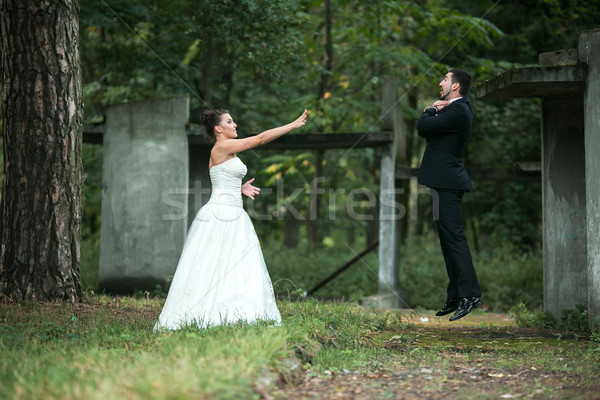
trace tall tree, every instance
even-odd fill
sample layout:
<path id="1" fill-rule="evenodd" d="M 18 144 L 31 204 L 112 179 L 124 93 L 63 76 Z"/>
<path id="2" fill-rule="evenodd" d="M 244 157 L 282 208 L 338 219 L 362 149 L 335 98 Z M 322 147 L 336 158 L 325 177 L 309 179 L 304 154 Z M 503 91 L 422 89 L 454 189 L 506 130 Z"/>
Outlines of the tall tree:
<path id="1" fill-rule="evenodd" d="M 0 4 L 1 48 L 4 175 L 0 213 L 2 224 L 0 231 L 0 293 L 15 300 L 58 301 L 79 301 L 83 294 L 79 276 L 82 188 L 82 169 L 81 150 L 83 113 L 78 24 L 79 5 L 76 0 L 45 1 L 27 0 L 1 0 Z"/>

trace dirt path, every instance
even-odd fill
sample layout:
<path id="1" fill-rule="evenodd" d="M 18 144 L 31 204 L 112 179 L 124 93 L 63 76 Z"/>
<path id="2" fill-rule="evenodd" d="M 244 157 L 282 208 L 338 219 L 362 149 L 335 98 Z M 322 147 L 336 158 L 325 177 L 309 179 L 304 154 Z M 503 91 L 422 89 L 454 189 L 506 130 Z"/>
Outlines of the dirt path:
<path id="1" fill-rule="evenodd" d="M 393 341 L 385 341 L 385 346 L 395 357 L 394 361 L 385 363 L 383 367 L 367 373 L 352 371 L 327 372 L 317 375 L 303 374 L 301 384 L 291 387 L 283 387 L 265 398 L 298 400 L 303 399 L 478 399 L 530 398 L 549 399 L 555 398 L 600 399 L 600 383 L 576 368 L 577 361 L 575 353 L 570 355 L 570 349 L 582 347 L 584 352 L 589 344 L 588 337 L 554 331 L 541 331 L 517 328 L 507 314 L 477 313 L 450 324 L 445 317 L 435 317 L 432 312 L 417 313 L 410 310 L 402 310 L 406 320 L 414 324 L 410 330 L 418 338 L 410 343 L 394 345 Z"/>

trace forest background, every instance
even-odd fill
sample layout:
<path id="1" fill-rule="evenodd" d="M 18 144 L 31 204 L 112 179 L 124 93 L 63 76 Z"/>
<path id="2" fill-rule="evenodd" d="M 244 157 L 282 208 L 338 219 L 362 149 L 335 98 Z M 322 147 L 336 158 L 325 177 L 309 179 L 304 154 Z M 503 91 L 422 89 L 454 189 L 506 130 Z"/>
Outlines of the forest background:
<path id="1" fill-rule="evenodd" d="M 80 3 L 80 36 L 86 123 L 102 123 L 105 109 L 114 104 L 187 93 L 192 101 L 191 122 L 195 123 L 202 108 L 229 108 L 243 136 L 288 122 L 308 107 L 310 120 L 300 133 L 380 132 L 382 83 L 392 80 L 397 87 L 407 132 L 406 163 L 417 168 L 426 143 L 416 135 L 415 124 L 422 108 L 437 98 L 439 81 L 451 66 L 470 70 L 477 84 L 513 67 L 537 64 L 538 53 L 576 47 L 580 31 L 600 27 L 600 0 L 411 1 L 247 0 L 230 1 L 154 0 L 145 2 L 92 0 Z M 378 149 L 314 151 L 253 151 L 241 155 L 263 192 L 250 208 L 256 210 L 254 221 L 276 293 L 303 293 L 378 238 L 377 197 L 380 156 Z M 522 301 L 532 309 L 542 304 L 541 183 L 474 181 L 475 191 L 464 197 L 465 226 L 482 286 L 484 305 L 501 312 Z M 540 162 L 540 108 L 538 100 L 478 101 L 472 97 L 475 119 L 470 142 L 464 157 L 467 168 L 511 168 L 515 162 Z M 407 293 L 406 306 L 436 308 L 444 298 L 447 279 L 431 214 L 430 198 L 413 181 L 405 187 L 412 195 L 402 198 L 406 210 L 400 252 L 400 285 Z M 85 290 L 97 290 L 102 186 L 102 145 L 84 144 L 83 157 L 85 175 L 81 275 Z M 316 294 L 354 300 L 377 291 L 377 255 L 372 252 Z M 311 185 L 318 167 L 323 173 L 317 219 L 310 220 Z M 286 212 L 286 203 L 299 211 L 304 221 Z M 350 201 L 354 212 L 347 213 Z M 283 187 L 283 196 L 275 195 Z"/>

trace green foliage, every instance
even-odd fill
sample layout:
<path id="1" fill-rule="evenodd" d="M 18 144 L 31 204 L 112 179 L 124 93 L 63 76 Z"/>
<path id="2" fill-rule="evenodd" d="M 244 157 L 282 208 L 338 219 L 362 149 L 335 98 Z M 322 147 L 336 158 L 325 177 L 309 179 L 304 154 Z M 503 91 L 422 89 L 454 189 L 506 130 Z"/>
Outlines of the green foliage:
<path id="1" fill-rule="evenodd" d="M 205 107 L 220 106 L 228 107 L 236 76 L 239 72 L 256 83 L 279 79 L 285 66 L 298 65 L 297 50 L 302 41 L 296 27 L 305 20 L 295 1 L 260 2 L 253 0 L 238 1 L 233 5 L 228 1 L 176 1 L 155 0 L 143 3 L 118 0 L 109 3 L 97 1 L 81 3 L 81 20 L 84 90 L 86 94 L 86 117 L 88 121 L 101 118 L 104 107 L 117 103 L 186 92 L 191 94 L 195 106 Z"/>
<path id="2" fill-rule="evenodd" d="M 598 344 L 596 348 L 596 352 L 600 353 L 600 321 L 595 321 L 594 326 L 593 324 L 592 331 L 590 336 L 590 340 Z"/>
<path id="3" fill-rule="evenodd" d="M 488 248 L 474 254 L 474 262 L 482 290 L 485 303 L 493 310 L 505 311 L 517 301 L 522 301 L 534 307 L 541 304 L 543 300 L 543 260 L 541 248 L 535 248 L 528 252 L 523 252 L 510 245 L 501 245 L 495 248 Z"/>
<path id="4" fill-rule="evenodd" d="M 598 28 L 600 19 L 600 2 L 593 0 L 578 1 L 562 0 L 510 1 L 494 2 L 493 6 L 487 1 L 460 0 L 453 2 L 453 6 L 458 10 L 475 15 L 481 15 L 485 14 L 485 18 L 499 28 L 504 34 L 501 40 L 495 40 L 493 49 L 496 59 L 507 60 L 523 64 L 536 64 L 538 53 L 576 48 L 579 33 L 585 30 Z M 488 53 L 478 48 L 472 48 L 471 52 L 479 55 Z"/>
<path id="5" fill-rule="evenodd" d="M 275 291 L 281 294 L 300 294 L 313 288 L 348 261 L 363 250 L 362 248 L 349 248 L 344 245 L 338 245 L 334 247 L 326 247 L 311 253 L 306 242 L 302 243 L 295 249 L 285 248 L 280 242 L 273 242 L 263 248 L 266 263 L 270 273 Z M 316 296 L 343 298 L 354 301 L 376 292 L 378 264 L 376 251 L 369 254 L 351 266 L 344 272 L 315 293 Z M 339 255 L 346 254 L 345 258 Z"/>
<path id="6" fill-rule="evenodd" d="M 347 236 L 339 235 L 344 231 L 330 231 L 325 241 L 331 244 L 311 253 L 307 239 L 302 239 L 297 248 L 286 248 L 279 239 L 275 238 L 263 243 L 262 249 L 273 284 L 275 292 L 281 295 L 299 295 L 311 289 L 364 249 L 364 236 L 357 236 L 355 244 L 351 245 Z M 541 306 L 543 295 L 542 263 L 541 248 L 525 254 L 507 246 L 473 252 L 474 263 L 482 289 L 484 306 L 495 311 L 505 311 L 519 301 L 534 307 Z M 400 263 L 400 287 L 409 293 L 409 302 L 405 307 L 419 307 L 427 309 L 439 309 L 446 297 L 447 276 L 437 237 L 433 235 L 410 236 L 401 248 Z M 376 250 L 363 257 L 314 294 L 328 298 L 342 298 L 353 301 L 376 293 L 378 277 L 378 254 Z M 82 256 L 81 277 L 86 289 L 97 290 L 97 257 L 97 244 L 85 240 L 82 245 Z"/>
<path id="7" fill-rule="evenodd" d="M 400 251 L 400 287 L 408 292 L 410 306 L 417 306 L 432 310 L 440 308 L 446 298 L 446 287 L 448 283 L 448 279 L 444 264 L 444 262 L 437 237 L 429 235 L 425 236 L 414 236 L 408 237 Z"/>
<path id="8" fill-rule="evenodd" d="M 261 159 L 252 159 L 250 153 L 242 156 L 249 166 L 249 170 L 257 170 L 256 183 L 262 188 L 261 195 L 254 201 L 247 203 L 250 215 L 256 218 L 255 226 L 259 236 L 266 241 L 280 240 L 286 236 L 284 219 L 289 212 L 295 218 L 301 219 L 292 222 L 302 227 L 302 234 L 310 218 L 317 218 L 320 240 L 332 243 L 354 245 L 364 234 L 368 243 L 376 241 L 376 221 L 377 217 L 376 198 L 379 189 L 376 180 L 378 161 L 376 150 L 370 149 L 350 150 L 330 150 L 323 153 L 322 180 L 319 186 L 322 193 L 319 198 L 320 207 L 311 206 L 311 189 L 310 185 L 315 173 L 316 152 L 294 152 L 290 151 L 280 152 L 263 151 Z M 285 208 L 287 207 L 297 211 L 296 215 Z"/>
<path id="9" fill-rule="evenodd" d="M 560 328 L 571 331 L 579 331 L 581 332 L 589 330 L 588 325 L 588 311 L 587 306 L 585 306 L 577 303 L 575 309 L 565 310 L 562 311 L 560 321 L 561 321 Z"/>
<path id="10" fill-rule="evenodd" d="M 103 148 L 99 145 L 84 143 L 82 149 L 84 184 L 83 192 L 84 192 L 82 215 L 82 235 L 80 251 L 81 252 L 80 263 L 80 277 L 84 290 L 98 290 L 98 280 L 101 214 L 102 184 L 102 160 Z"/>
<path id="11" fill-rule="evenodd" d="M 543 295 L 542 280 L 542 263 L 541 250 L 536 250 L 530 253 L 515 252 L 513 247 L 508 246 L 503 247 L 487 248 L 473 253 L 473 261 L 479 280 L 482 292 L 482 299 L 484 306 L 496 311 L 505 311 L 517 301 L 521 300 L 531 304 L 537 305 L 541 304 Z M 409 237 L 401 249 L 400 286 L 408 290 L 411 306 L 419 306 L 428 309 L 439 309 L 446 298 L 446 288 L 448 280 L 437 236 L 427 235 Z"/>
<path id="12" fill-rule="evenodd" d="M 541 305 L 543 296 L 542 261 L 540 249 L 524 254 L 508 246 L 473 253 L 474 264 L 480 281 L 484 306 L 493 311 L 506 311 L 518 300 L 535 307 Z M 308 251 L 306 241 L 295 249 L 285 248 L 280 242 L 273 241 L 263 245 L 263 253 L 277 293 L 284 294 L 300 294 L 309 290 L 362 250 L 361 246 L 348 247 L 342 239 L 337 246 L 323 248 L 313 253 Z M 401 248 L 400 263 L 400 287 L 408 292 L 409 302 L 405 307 L 419 307 L 427 309 L 439 309 L 446 297 L 446 288 L 448 280 L 437 237 L 432 235 L 410 236 Z M 342 297 L 355 301 L 376 292 L 378 275 L 377 250 L 364 257 L 316 292 L 315 295 L 329 297 Z M 346 254 L 346 258 L 340 258 L 340 254 Z"/>
<path id="13" fill-rule="evenodd" d="M 485 248 L 494 243 L 506 243 L 526 252 L 540 245 L 541 241 L 541 223 L 542 195 L 540 182 L 512 182 L 474 181 L 475 190 L 464 197 L 464 205 L 466 224 L 477 230 L 473 233 L 481 243 L 476 244 Z M 523 99 L 516 99 L 499 103 L 474 101 L 475 120 L 470 142 L 465 155 L 465 162 L 469 167 L 514 169 L 518 162 L 539 162 L 541 155 L 541 146 L 539 100 Z"/>
<path id="14" fill-rule="evenodd" d="M 313 26 L 306 31 L 307 53 L 307 64 L 321 66 L 308 71 L 308 82 L 315 82 L 312 89 L 316 114 L 311 116 L 318 131 L 329 132 L 363 132 L 379 130 L 381 110 L 379 104 L 381 87 L 392 77 L 396 82 L 403 106 L 408 106 L 407 113 L 410 126 L 416 104 L 411 104 L 413 93 L 433 86 L 445 72 L 446 66 L 439 63 L 450 47 L 463 55 L 469 47 L 488 46 L 489 39 L 501 34 L 492 24 L 451 9 L 450 4 L 446 2 L 420 4 L 409 1 L 345 1 L 337 3 L 328 22 L 323 11 L 323 2 L 314 2 L 308 10 Z M 329 43 L 321 24 L 331 24 L 331 40 Z M 300 85 L 306 86 L 305 81 L 300 81 Z"/>
<path id="15" fill-rule="evenodd" d="M 543 311 L 541 307 L 532 312 L 528 310 L 523 302 L 522 302 L 517 305 L 512 307 L 509 311 L 509 315 L 513 318 L 519 327 L 524 327 L 540 329 L 550 329 L 556 326 L 557 322 L 550 312 Z"/>
<path id="16" fill-rule="evenodd" d="M 551 313 L 547 311 L 543 311 L 541 307 L 536 309 L 535 311 L 531 311 L 526 308 L 525 303 L 521 303 L 515 306 L 511 307 L 509 313 L 519 327 L 529 327 L 539 329 L 558 329 L 568 331 L 585 332 L 590 331 L 588 324 L 588 311 L 586 306 L 579 304 L 576 305 L 575 309 L 566 309 L 561 312 L 561 316 L 559 320 L 555 319 Z M 592 341 L 597 335 L 596 328 L 592 328 Z"/>
<path id="17" fill-rule="evenodd" d="M 100 247 L 99 238 L 99 234 L 94 237 L 82 238 L 81 244 L 80 271 L 80 277 L 82 286 L 85 291 L 98 290 L 99 284 L 99 251 Z"/>

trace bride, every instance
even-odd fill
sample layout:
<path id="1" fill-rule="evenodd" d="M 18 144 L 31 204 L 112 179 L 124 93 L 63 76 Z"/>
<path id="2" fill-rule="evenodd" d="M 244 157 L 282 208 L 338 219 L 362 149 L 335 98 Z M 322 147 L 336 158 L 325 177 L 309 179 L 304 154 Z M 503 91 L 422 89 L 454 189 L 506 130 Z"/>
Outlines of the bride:
<path id="1" fill-rule="evenodd" d="M 289 124 L 265 131 L 255 136 L 237 139 L 237 126 L 226 109 L 205 110 L 202 121 L 208 135 L 216 140 L 211 152 L 209 166 L 212 189 L 210 200 L 199 210 L 188 232 L 166 301 L 154 329 L 177 329 L 187 326 L 207 327 L 240 321 L 251 322 L 263 320 L 281 324 L 281 317 L 275 301 L 274 293 L 256 233 L 249 217 L 242 207 L 242 193 L 254 200 L 260 189 L 251 185 L 254 178 L 242 185 L 242 179 L 248 171 L 244 163 L 237 157 L 237 153 L 263 145 L 276 139 L 290 131 L 306 124 L 307 110 L 297 119 Z"/>

